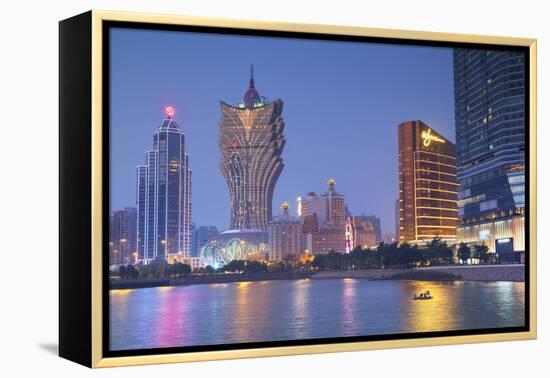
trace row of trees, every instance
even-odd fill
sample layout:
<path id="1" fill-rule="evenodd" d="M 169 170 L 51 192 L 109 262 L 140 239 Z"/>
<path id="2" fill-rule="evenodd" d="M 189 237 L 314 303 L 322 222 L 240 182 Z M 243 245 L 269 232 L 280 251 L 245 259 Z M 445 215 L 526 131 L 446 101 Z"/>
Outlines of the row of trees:
<path id="1" fill-rule="evenodd" d="M 170 264 L 163 258 L 159 258 L 146 265 L 140 264 L 135 266 L 131 265 L 119 267 L 119 274 L 122 279 L 151 278 L 172 278 L 188 276 L 192 273 L 201 274 L 230 273 L 253 273 L 290 271 L 315 269 L 322 270 L 345 270 L 368 269 L 397 268 L 407 268 L 421 266 L 454 264 L 456 261 L 453 249 L 440 239 L 436 238 L 422 247 L 405 243 L 400 244 L 396 243 L 390 244 L 381 243 L 374 250 L 357 247 L 348 254 L 332 251 L 327 254 L 317 255 L 313 261 L 302 262 L 298 256 L 286 256 L 283 261 L 266 263 L 257 261 L 234 260 L 217 269 L 211 266 L 202 267 L 193 271 L 190 265 L 177 262 Z M 473 248 L 462 242 L 457 248 L 457 257 L 464 263 L 474 258 L 485 264 L 496 263 L 495 253 L 489 253 L 487 245 L 475 245 Z"/>
<path id="2" fill-rule="evenodd" d="M 174 264 L 169 264 L 164 258 L 158 258 L 146 265 L 143 264 L 122 266 L 119 267 L 119 275 L 121 279 L 152 278 L 162 279 L 167 278 L 173 278 L 186 276 L 192 273 L 192 269 L 190 265 L 179 262 L 175 262 Z"/>
<path id="3" fill-rule="evenodd" d="M 458 256 L 464 263 L 473 258 L 478 259 L 480 263 L 489 264 L 493 264 L 497 262 L 496 253 L 490 253 L 488 247 L 484 244 L 479 245 L 475 245 L 473 250 L 465 243 L 460 243 L 458 247 L 457 254 Z"/>
<path id="4" fill-rule="evenodd" d="M 375 250 L 368 249 L 364 249 L 357 247 L 348 254 L 337 252 L 330 252 L 325 255 L 317 255 L 311 266 L 320 270 L 343 270 L 366 269 L 381 269 L 387 267 L 410 267 L 432 265 L 452 264 L 454 261 L 454 256 L 452 248 L 439 239 L 434 239 L 427 244 L 425 248 L 420 248 L 416 245 L 411 245 L 407 243 L 399 244 L 395 243 L 391 244 L 380 243 Z"/>
<path id="5" fill-rule="evenodd" d="M 314 268 L 321 270 L 379 269 L 386 268 L 396 268 L 456 264 L 453 248 L 439 238 L 435 238 L 422 247 L 405 243 L 399 244 L 395 243 L 391 244 L 380 243 L 377 248 L 373 250 L 357 247 L 348 254 L 336 252 L 316 256 L 312 264 Z M 476 245 L 472 248 L 464 243 L 458 245 L 457 256 L 463 263 L 467 263 L 470 259 L 478 259 L 480 263 L 490 264 L 497 263 L 495 253 L 490 253 L 486 245 Z"/>
<path id="6" fill-rule="evenodd" d="M 268 265 L 269 264 L 257 261 L 233 260 L 227 264 L 220 268 L 219 267 L 219 271 L 223 272 L 240 273 L 260 273 L 268 271 Z"/>

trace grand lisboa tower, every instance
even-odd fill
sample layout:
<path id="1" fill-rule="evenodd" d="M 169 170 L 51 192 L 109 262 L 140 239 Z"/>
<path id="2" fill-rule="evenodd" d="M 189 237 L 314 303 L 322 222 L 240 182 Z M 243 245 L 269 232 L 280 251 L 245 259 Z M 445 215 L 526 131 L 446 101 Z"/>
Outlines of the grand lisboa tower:
<path id="1" fill-rule="evenodd" d="M 281 156 L 285 143 L 283 132 L 285 124 L 282 117 L 283 101 L 279 99 L 269 102 L 260 96 L 255 87 L 253 66 L 251 66 L 249 86 L 242 101 L 236 107 L 220 101 L 222 117 L 219 126 L 220 135 L 219 146 L 222 155 L 220 167 L 228 186 L 231 200 L 230 229 L 235 230 L 252 229 L 265 231 L 272 216 L 272 199 L 275 186 L 284 165 Z"/>

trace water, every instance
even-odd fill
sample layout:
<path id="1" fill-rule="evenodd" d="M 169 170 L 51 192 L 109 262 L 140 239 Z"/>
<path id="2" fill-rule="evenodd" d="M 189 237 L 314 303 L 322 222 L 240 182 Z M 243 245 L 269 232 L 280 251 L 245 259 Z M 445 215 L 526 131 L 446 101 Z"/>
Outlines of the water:
<path id="1" fill-rule="evenodd" d="M 331 279 L 327 280 L 295 280 L 247 282 L 122 290 L 111 290 L 110 295 L 110 336 L 111 350 L 157 348 L 251 342 L 386 334 L 519 326 L 524 326 L 524 283 L 502 282 L 485 283 L 474 282 L 373 281 L 350 279 Z M 412 296 L 428 289 L 435 298 L 428 301 L 412 301 Z"/>

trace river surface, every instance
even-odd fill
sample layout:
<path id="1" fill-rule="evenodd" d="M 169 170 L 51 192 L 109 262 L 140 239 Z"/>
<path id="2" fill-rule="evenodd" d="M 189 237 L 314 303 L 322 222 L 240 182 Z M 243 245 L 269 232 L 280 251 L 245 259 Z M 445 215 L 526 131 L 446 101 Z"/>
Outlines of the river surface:
<path id="1" fill-rule="evenodd" d="M 435 282 L 413 281 L 372 281 L 347 279 L 263 281 L 120 290 L 110 290 L 110 350 L 121 350 L 191 346 L 266 341 L 372 335 L 519 326 L 524 326 L 524 312 L 525 288 L 524 283 L 512 282 Z M 413 294 L 429 290 L 435 299 L 425 301 L 412 301 Z"/>

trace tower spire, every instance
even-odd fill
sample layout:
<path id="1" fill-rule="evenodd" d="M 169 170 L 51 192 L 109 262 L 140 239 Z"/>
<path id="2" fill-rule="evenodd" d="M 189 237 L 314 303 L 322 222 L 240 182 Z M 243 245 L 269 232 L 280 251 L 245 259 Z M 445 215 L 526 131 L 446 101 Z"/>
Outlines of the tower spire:
<path id="1" fill-rule="evenodd" d="M 253 109 L 257 103 L 261 103 L 261 98 L 256 89 L 255 90 L 254 75 L 254 69 L 253 64 L 251 64 L 250 69 L 250 76 L 249 87 L 246 92 L 243 99 L 243 102 L 246 108 Z"/>
<path id="2" fill-rule="evenodd" d="M 253 64 L 251 64 L 250 69 L 250 88 L 254 88 L 254 68 Z"/>

